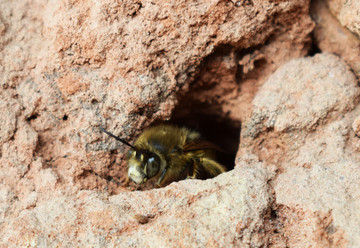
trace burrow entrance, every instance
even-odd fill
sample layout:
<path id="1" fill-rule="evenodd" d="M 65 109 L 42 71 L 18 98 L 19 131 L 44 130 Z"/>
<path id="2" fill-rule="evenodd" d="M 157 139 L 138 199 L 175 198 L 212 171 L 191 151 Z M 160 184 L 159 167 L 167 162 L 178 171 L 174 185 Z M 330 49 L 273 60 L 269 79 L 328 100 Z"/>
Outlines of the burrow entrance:
<path id="1" fill-rule="evenodd" d="M 263 71 L 263 67 L 266 63 L 262 56 L 259 56 L 258 48 L 246 49 L 239 51 L 230 46 L 221 46 L 212 54 L 205 58 L 191 80 L 188 90 L 179 92 L 177 104 L 168 123 L 186 127 L 199 132 L 203 139 L 210 141 L 220 147 L 224 152 L 218 153 L 217 161 L 226 166 L 228 171 L 233 169 L 235 164 L 235 158 L 239 147 L 240 141 L 241 123 L 244 117 L 251 114 L 251 102 L 257 90 L 257 85 L 259 76 Z M 153 188 L 146 185 L 144 186 L 136 187 L 141 190 Z M 155 121 L 153 124 L 164 123 L 161 121 Z"/>
<path id="2" fill-rule="evenodd" d="M 264 57 L 258 47 L 246 49 L 238 50 L 230 46 L 221 46 L 212 54 L 205 58 L 194 74 L 187 76 L 191 82 L 187 90 L 180 91 L 178 95 L 178 102 L 173 111 L 169 123 L 190 128 L 200 133 L 204 139 L 209 141 L 220 147 L 224 152 L 218 154 L 218 162 L 227 167 L 228 171 L 234 168 L 235 159 L 239 146 L 240 142 L 241 122 L 252 112 L 251 103 L 253 98 L 259 86 L 264 80 L 264 76 L 269 64 Z M 106 190 L 111 193 L 117 193 L 126 189 L 121 186 L 125 180 L 126 168 L 124 157 L 120 155 L 117 149 L 109 155 L 112 162 L 106 173 L 101 176 L 102 180 L 97 177 L 103 183 L 105 178 L 107 182 Z M 131 188 L 141 190 L 154 188 L 149 183 L 139 186 L 130 183 Z M 155 121 L 153 125 L 164 122 L 162 121 Z"/>

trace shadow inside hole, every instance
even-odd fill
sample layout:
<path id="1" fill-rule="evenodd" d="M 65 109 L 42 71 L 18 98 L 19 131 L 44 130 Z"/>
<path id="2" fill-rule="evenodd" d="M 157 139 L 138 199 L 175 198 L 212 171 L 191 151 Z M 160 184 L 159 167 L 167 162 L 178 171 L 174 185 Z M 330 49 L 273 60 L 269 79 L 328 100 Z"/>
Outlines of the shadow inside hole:
<path id="1" fill-rule="evenodd" d="M 33 120 L 37 119 L 38 115 L 36 114 L 31 115 L 30 117 L 26 118 L 26 121 L 29 122 Z"/>
<path id="2" fill-rule="evenodd" d="M 226 119 L 217 115 L 201 113 L 202 112 L 195 112 L 187 114 L 186 116 L 177 116 L 176 114 L 168 121 L 172 124 L 183 127 L 186 127 L 199 132 L 202 138 L 215 144 L 223 151 L 217 153 L 217 161 L 225 166 L 226 166 L 227 170 L 230 170 L 234 168 L 234 163 L 236 155 L 240 141 L 240 135 L 241 123 L 230 119 Z"/>
<path id="3" fill-rule="evenodd" d="M 312 57 L 322 52 L 318 45 L 316 41 L 316 39 L 314 35 L 314 32 L 311 33 L 311 38 L 312 42 L 308 53 L 308 56 Z"/>

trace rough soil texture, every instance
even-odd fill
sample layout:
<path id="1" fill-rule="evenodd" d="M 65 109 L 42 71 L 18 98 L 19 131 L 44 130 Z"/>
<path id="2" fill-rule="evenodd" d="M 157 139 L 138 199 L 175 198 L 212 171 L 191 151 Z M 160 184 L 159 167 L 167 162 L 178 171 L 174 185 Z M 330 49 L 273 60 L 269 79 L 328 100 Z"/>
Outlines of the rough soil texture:
<path id="1" fill-rule="evenodd" d="M 360 36 L 360 17 L 359 13 L 360 9 L 360 2 L 355 0 L 326 0 L 326 1 L 331 11 L 338 19 L 343 26 L 347 28 L 352 32 L 356 34 L 359 38 Z"/>
<path id="2" fill-rule="evenodd" d="M 334 55 L 325 53 L 316 55 L 311 58 L 300 58 L 287 63 L 276 71 L 267 81 L 258 92 L 253 101 L 254 110 L 251 117 L 244 125 L 242 132 L 242 147 L 239 152 L 240 159 L 247 154 L 255 154 L 262 161 L 277 168 L 278 172 L 271 184 L 276 195 L 277 213 L 283 226 L 281 231 L 287 239 L 287 245 L 291 247 L 307 247 L 311 246 L 320 247 L 359 247 L 360 233 L 357 227 L 360 223 L 360 213 L 357 209 L 359 204 L 360 170 L 359 139 L 356 133 L 359 127 L 358 117 L 360 113 L 358 102 L 360 91 L 355 77 L 346 64 Z"/>
<path id="3" fill-rule="evenodd" d="M 2 0 L 0 4 L 0 218 L 0 247 L 217 247 L 360 247 L 360 241 L 360 178 L 359 35 L 359 5 L 354 1 L 314 1 L 311 6 L 309 1 L 171 1 L 58 1 Z M 186 125 L 198 129 L 209 139 L 236 156 L 234 169 L 211 180 L 184 180 L 159 189 L 149 187 L 123 186 L 126 172 L 125 154 L 128 149 L 100 132 L 100 126 L 132 142 L 146 126 L 163 121 Z"/>
<path id="4" fill-rule="evenodd" d="M 360 79 L 360 41 L 359 36 L 352 32 L 340 23 L 340 22 L 331 12 L 325 1 L 318 0 L 314 0 L 311 4 L 311 15 L 316 23 L 317 24 L 313 33 L 314 39 L 315 44 L 323 51 L 330 52 L 338 55 L 343 58 L 352 69 Z M 348 15 L 349 19 L 355 22 L 354 18 L 359 18 L 359 14 L 355 15 Z M 358 34 L 360 33 L 360 19 L 359 21 Z M 359 4 L 357 12 L 360 13 L 360 6 Z"/>

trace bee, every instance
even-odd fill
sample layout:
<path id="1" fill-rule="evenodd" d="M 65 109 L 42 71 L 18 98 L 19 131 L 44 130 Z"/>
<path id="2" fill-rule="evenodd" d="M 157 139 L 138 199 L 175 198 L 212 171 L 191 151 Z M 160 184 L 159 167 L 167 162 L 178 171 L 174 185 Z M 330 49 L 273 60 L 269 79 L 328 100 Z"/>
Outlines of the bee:
<path id="1" fill-rule="evenodd" d="M 214 144 L 205 140 L 201 139 L 200 134 L 187 128 L 170 125 L 161 125 L 147 128 L 136 140 L 133 145 L 130 144 L 123 139 L 118 137 L 102 128 L 100 129 L 110 136 L 130 147 L 127 157 L 127 183 L 130 179 L 137 184 L 142 184 L 153 178 L 157 180 L 156 187 L 162 187 L 173 182 L 189 178 L 194 179 L 205 179 L 214 177 L 226 171 L 225 167 L 216 161 L 215 157 L 215 153 L 221 149 Z"/>

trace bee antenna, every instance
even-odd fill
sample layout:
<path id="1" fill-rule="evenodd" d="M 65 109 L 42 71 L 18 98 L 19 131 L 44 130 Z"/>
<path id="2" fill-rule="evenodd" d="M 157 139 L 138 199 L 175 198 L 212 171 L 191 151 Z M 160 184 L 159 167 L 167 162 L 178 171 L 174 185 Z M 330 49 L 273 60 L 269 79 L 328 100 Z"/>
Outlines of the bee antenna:
<path id="1" fill-rule="evenodd" d="M 133 146 L 123 139 L 105 130 L 104 128 L 100 127 L 100 130 L 104 132 L 110 136 L 121 142 L 126 145 L 130 147 L 134 150 L 136 151 L 137 149 Z"/>

